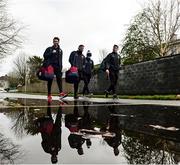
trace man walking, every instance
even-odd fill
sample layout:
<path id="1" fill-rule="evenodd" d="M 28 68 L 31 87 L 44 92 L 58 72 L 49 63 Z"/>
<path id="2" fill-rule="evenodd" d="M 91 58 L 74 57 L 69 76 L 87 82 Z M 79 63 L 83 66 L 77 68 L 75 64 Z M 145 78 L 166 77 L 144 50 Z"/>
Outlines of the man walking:
<path id="1" fill-rule="evenodd" d="M 94 63 L 92 59 L 91 60 L 92 53 L 88 50 L 85 60 L 84 75 L 84 83 L 83 94 L 84 96 L 87 92 L 88 96 L 90 92 L 88 87 L 92 74 L 92 72 L 94 68 Z"/>
<path id="2" fill-rule="evenodd" d="M 63 52 L 59 45 L 59 43 L 60 39 L 58 37 L 54 37 L 53 42 L 53 46 L 47 48 L 45 51 L 43 57 L 44 55 L 44 65 L 47 66 L 51 65 L 52 66 L 54 70 L 54 74 L 56 75 L 57 84 L 59 89 L 59 96 L 62 97 L 66 95 L 68 95 L 63 92 L 62 91 L 62 60 Z M 51 88 L 53 80 L 49 80 L 47 84 L 48 92 L 48 101 L 51 101 L 52 99 L 51 92 Z"/>
<path id="3" fill-rule="evenodd" d="M 119 71 L 120 69 L 121 59 L 119 54 L 118 53 L 118 49 L 119 49 L 118 45 L 114 45 L 113 48 L 113 52 L 107 55 L 105 62 L 106 72 L 107 75 L 110 80 L 110 85 L 108 89 L 106 90 L 105 91 L 106 99 L 112 90 L 113 98 L 117 98 L 116 89 L 117 82 L 118 78 Z"/>
<path id="4" fill-rule="evenodd" d="M 73 66 L 74 66 L 78 68 L 78 72 L 79 78 L 78 82 L 75 82 L 74 85 L 74 98 L 77 99 L 78 99 L 78 89 L 79 83 L 82 79 L 83 81 L 83 69 L 85 65 L 85 56 L 83 55 L 84 45 L 79 45 L 78 50 L 76 51 L 74 51 L 70 54 L 69 61 L 72 67 Z"/>

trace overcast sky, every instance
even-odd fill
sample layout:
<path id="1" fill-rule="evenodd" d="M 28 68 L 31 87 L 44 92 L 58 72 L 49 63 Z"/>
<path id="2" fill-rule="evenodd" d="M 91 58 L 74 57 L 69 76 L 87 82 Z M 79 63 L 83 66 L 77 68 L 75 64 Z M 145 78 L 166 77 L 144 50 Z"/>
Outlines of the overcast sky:
<path id="1" fill-rule="evenodd" d="M 141 5 L 139 4 L 140 0 L 124 0 L 126 1 L 118 0 L 9 0 L 8 5 L 9 13 L 18 21 L 27 26 L 25 33 L 26 40 L 24 43 L 23 48 L 16 51 L 15 54 L 17 54 L 22 51 L 30 55 L 37 55 L 42 57 L 45 49 L 47 47 L 52 45 L 52 40 L 54 36 L 60 37 L 60 43 L 62 50 L 63 48 L 64 55 L 63 59 L 64 67 L 69 67 L 68 58 L 71 51 L 76 50 L 79 44 L 85 44 L 85 49 L 84 53 L 86 54 L 87 50 L 91 50 L 93 54 L 92 58 L 97 64 L 99 60 L 99 50 L 104 49 L 111 51 L 113 44 L 120 44 L 125 32 L 125 29 L 127 29 L 127 25 L 135 14 L 141 9 Z M 7 73 L 12 67 L 11 63 L 12 59 L 8 57 L 8 60 L 2 63 L 0 69 L 1 70 L 0 75 Z"/>

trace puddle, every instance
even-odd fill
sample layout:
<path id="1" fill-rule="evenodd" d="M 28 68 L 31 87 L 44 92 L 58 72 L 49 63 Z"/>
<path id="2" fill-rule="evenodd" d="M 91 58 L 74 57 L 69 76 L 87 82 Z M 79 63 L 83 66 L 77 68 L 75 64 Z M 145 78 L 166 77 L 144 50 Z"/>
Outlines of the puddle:
<path id="1" fill-rule="evenodd" d="M 0 109 L 0 164 L 12 163 L 35 164 L 49 164 L 57 162 L 60 164 L 142 164 L 178 164 L 180 161 L 180 108 L 175 106 L 171 107 L 137 105 L 100 104 L 87 102 L 68 102 L 68 104 L 61 104 L 57 102 L 49 104 L 45 101 L 25 100 L 24 99 L 11 101 L 11 104 L 16 104 L 21 106 L 5 107 Z"/>

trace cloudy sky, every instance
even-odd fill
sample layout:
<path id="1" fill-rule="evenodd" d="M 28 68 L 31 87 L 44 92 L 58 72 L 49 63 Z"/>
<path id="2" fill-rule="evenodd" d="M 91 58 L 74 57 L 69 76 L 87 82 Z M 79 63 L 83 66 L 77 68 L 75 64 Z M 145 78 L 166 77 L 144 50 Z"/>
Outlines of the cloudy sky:
<path id="1" fill-rule="evenodd" d="M 68 58 L 71 51 L 76 50 L 79 44 L 85 44 L 85 54 L 87 50 L 91 50 L 93 54 L 93 59 L 97 64 L 99 60 L 99 50 L 104 49 L 111 51 L 113 44 L 120 44 L 125 32 L 125 30 L 131 19 L 141 8 L 140 0 L 127 0 L 123 1 L 119 0 L 9 0 L 8 5 L 8 9 L 10 14 L 18 21 L 28 27 L 24 32 L 26 39 L 23 44 L 23 48 L 16 51 L 15 54 L 19 54 L 19 52 L 25 52 L 30 55 L 37 55 L 42 57 L 44 51 L 47 47 L 52 45 L 52 38 L 55 36 L 59 36 L 61 40 L 60 46 L 63 50 L 64 54 L 63 63 L 64 61 L 64 67 L 69 67 Z M 9 58 L 3 62 L 0 67 L 0 75 L 4 74 L 11 70 L 12 67 L 11 62 L 13 58 Z"/>

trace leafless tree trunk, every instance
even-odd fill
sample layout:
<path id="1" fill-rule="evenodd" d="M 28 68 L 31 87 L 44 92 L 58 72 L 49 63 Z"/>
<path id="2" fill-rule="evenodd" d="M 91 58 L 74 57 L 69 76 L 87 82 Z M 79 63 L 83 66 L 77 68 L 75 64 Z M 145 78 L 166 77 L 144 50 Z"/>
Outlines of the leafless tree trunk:
<path id="1" fill-rule="evenodd" d="M 146 9 L 145 7 L 145 17 L 147 18 L 148 22 L 149 30 L 149 34 L 148 34 L 152 40 L 152 42 L 155 44 L 153 45 L 158 45 L 159 50 L 156 53 L 160 55 L 161 56 L 165 56 L 170 49 L 170 46 L 175 35 L 178 31 L 180 28 L 180 0 L 149 0 L 149 4 L 148 2 Z"/>
<path id="2" fill-rule="evenodd" d="M 22 54 L 21 52 L 15 60 L 14 63 L 14 71 L 18 79 L 20 84 L 24 86 L 27 81 L 28 74 L 28 70 L 27 61 L 28 57 L 27 54 L 26 54 L 22 52 Z"/>
<path id="3" fill-rule="evenodd" d="M 99 62 L 101 63 L 106 56 L 108 55 L 108 51 L 106 49 L 103 49 L 99 50 Z"/>
<path id="4" fill-rule="evenodd" d="M 22 42 L 22 36 L 20 34 L 21 30 L 22 32 L 23 27 L 18 27 L 18 25 L 16 21 L 10 18 L 9 17 L 6 11 L 6 0 L 0 0 L 0 60 L 8 55 L 12 54 L 13 51 L 21 46 Z"/>

